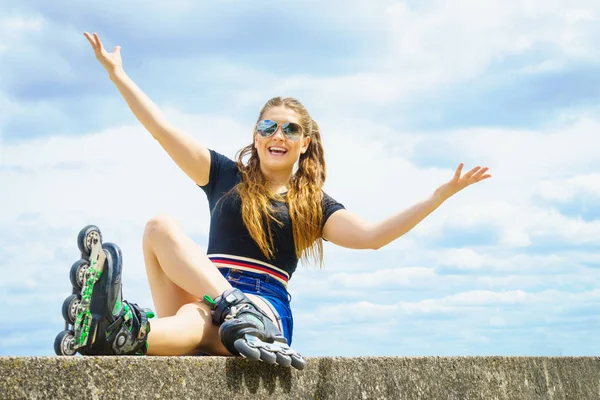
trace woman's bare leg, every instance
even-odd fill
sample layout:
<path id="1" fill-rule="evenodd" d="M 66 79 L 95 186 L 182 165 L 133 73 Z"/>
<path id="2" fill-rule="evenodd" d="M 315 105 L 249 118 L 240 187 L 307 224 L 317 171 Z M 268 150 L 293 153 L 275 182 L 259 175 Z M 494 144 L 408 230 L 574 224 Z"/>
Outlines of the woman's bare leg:
<path id="1" fill-rule="evenodd" d="M 213 324 L 208 307 L 202 303 L 191 303 L 185 305 L 173 316 L 150 320 L 151 331 L 148 337 L 148 344 L 147 355 L 168 356 L 193 355 L 201 352 L 216 356 L 220 355 L 225 356 L 231 355 L 220 341 L 217 326 Z"/>
<path id="2" fill-rule="evenodd" d="M 231 286 L 198 245 L 185 234 L 170 216 L 160 215 L 153 218 L 147 223 L 143 238 L 144 256 L 150 288 L 158 318 L 150 321 L 151 329 L 148 340 L 148 354 L 177 355 L 187 354 L 195 349 L 200 349 L 211 354 L 229 354 L 220 341 L 217 327 L 213 324 L 208 307 L 199 301 L 205 294 L 214 298 L 220 295 Z M 274 321 L 276 320 L 270 308 L 259 297 L 249 295 L 264 312 Z"/>
<path id="3" fill-rule="evenodd" d="M 160 215 L 153 218 L 147 223 L 143 240 L 144 255 L 149 284 L 158 317 L 173 316 L 185 304 L 200 301 L 204 295 L 215 297 L 232 287 L 198 245 L 182 231 L 176 222 L 170 216 Z"/>

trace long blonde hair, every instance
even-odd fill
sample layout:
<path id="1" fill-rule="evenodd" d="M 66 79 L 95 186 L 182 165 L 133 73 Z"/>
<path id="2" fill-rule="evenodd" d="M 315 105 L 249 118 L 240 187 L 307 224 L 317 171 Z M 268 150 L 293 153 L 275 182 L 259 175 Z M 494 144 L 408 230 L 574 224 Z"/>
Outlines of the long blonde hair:
<path id="1" fill-rule="evenodd" d="M 296 257 L 303 261 L 313 260 L 322 266 L 323 253 L 321 225 L 323 217 L 322 208 L 323 193 L 322 188 L 326 178 L 326 168 L 319 127 L 302 104 L 297 99 L 276 97 L 268 101 L 259 114 L 258 122 L 269 108 L 283 106 L 296 112 L 300 118 L 300 123 L 306 136 L 310 136 L 310 143 L 305 153 L 301 154 L 298 163 L 298 168 L 291 180 L 286 200 L 292 225 Z M 275 216 L 271 201 L 282 200 L 281 196 L 271 193 L 267 186 L 265 178 L 261 171 L 258 152 L 252 143 L 237 153 L 237 164 L 243 178 L 236 188 L 241 200 L 243 221 L 251 236 L 268 259 L 275 259 L 275 253 L 272 234 L 270 227 L 271 223 L 282 224 Z M 249 159 L 245 165 L 243 159 L 249 155 Z"/>

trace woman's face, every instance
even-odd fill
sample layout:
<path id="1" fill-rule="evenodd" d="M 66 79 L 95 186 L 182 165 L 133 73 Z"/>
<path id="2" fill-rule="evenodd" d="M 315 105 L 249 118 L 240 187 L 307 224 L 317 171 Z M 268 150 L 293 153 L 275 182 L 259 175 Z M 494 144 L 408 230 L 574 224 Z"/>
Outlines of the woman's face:
<path id="1" fill-rule="evenodd" d="M 278 124 L 276 132 L 271 137 L 263 137 L 255 129 L 254 142 L 261 164 L 271 170 L 292 169 L 302 153 L 306 151 L 310 142 L 310 137 L 304 136 L 306 132 L 296 141 L 292 140 L 285 135 L 282 129 L 283 124 L 287 122 L 295 123 L 300 125 L 300 116 L 294 111 L 282 106 L 280 107 L 272 107 L 266 110 L 261 120 L 267 120 L 276 121 Z"/>

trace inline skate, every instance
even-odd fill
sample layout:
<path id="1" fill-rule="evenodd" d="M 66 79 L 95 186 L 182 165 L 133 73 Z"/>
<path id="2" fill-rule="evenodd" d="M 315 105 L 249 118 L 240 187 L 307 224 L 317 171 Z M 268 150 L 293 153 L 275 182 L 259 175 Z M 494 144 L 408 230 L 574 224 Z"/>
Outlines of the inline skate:
<path id="1" fill-rule="evenodd" d="M 215 325 L 219 326 L 219 333 L 221 341 L 231 354 L 240 355 L 250 360 L 256 361 L 260 360 L 268 364 L 276 364 L 287 367 L 291 366 L 300 370 L 305 368 L 306 363 L 300 354 L 289 347 L 286 339 L 266 313 L 258 307 L 242 292 L 236 288 L 231 288 L 215 299 L 205 295 L 202 301 L 211 308 L 212 320 Z"/>
<path id="2" fill-rule="evenodd" d="M 82 257 L 72 265 L 69 273 L 73 293 L 65 299 L 62 306 L 62 312 L 65 323 L 65 329 L 57 335 L 54 344 L 55 354 L 63 356 L 72 356 L 78 353 L 82 355 L 145 355 L 147 348 L 147 336 L 151 329 L 148 320 L 154 316 L 152 310 L 140 308 L 137 304 L 122 300 L 122 287 L 121 283 L 122 267 L 122 254 L 120 249 L 115 243 L 102 243 L 102 233 L 96 225 L 88 225 L 79 232 L 77 242 Z"/>

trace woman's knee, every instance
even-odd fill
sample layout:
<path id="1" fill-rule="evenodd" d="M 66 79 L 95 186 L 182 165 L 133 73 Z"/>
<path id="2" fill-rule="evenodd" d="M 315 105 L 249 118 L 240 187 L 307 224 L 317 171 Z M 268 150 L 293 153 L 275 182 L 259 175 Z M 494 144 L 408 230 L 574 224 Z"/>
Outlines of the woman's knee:
<path id="1" fill-rule="evenodd" d="M 144 244 L 149 244 L 153 241 L 157 239 L 171 238 L 174 232 L 178 230 L 179 226 L 175 220 L 171 216 L 167 214 L 158 214 L 150 219 L 146 224 L 143 237 Z"/>
<path id="2" fill-rule="evenodd" d="M 195 316 L 199 315 L 207 319 L 210 315 L 210 311 L 204 303 L 200 302 L 194 302 L 192 303 L 188 303 L 181 306 L 176 313 L 177 316 L 186 315 Z"/>

